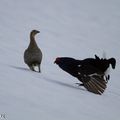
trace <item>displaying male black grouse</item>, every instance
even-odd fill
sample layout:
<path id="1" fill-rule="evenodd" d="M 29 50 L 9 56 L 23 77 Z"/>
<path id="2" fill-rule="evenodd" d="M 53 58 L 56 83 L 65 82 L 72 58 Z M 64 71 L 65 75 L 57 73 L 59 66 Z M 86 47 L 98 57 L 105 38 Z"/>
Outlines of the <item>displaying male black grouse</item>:
<path id="1" fill-rule="evenodd" d="M 73 58 L 65 57 L 60 57 L 56 58 L 55 62 L 53 63 L 55 63 L 63 70 L 67 72 L 73 76 L 77 78 L 79 78 L 77 79 L 83 83 L 78 85 L 80 85 L 84 86 L 88 91 L 98 94 L 102 94 L 106 88 L 107 81 L 109 78 L 109 76 L 105 76 L 105 73 L 107 69 L 108 69 L 110 64 L 111 64 L 112 68 L 115 69 L 116 63 L 116 62 L 115 58 L 105 59 L 101 58 L 101 59 L 96 55 L 95 54 L 95 58 L 87 58 L 83 60 L 77 60 Z"/>

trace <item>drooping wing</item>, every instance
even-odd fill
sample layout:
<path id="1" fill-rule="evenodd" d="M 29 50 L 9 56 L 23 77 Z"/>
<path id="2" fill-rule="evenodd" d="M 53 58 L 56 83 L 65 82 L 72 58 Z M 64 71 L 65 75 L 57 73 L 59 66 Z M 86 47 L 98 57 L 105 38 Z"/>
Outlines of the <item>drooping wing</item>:
<path id="1" fill-rule="evenodd" d="M 103 92 L 104 94 L 104 92 L 107 87 L 106 83 L 107 85 L 107 83 L 104 79 L 103 74 L 102 76 L 98 74 L 97 76 L 97 74 L 93 74 L 93 75 L 84 76 L 83 80 L 84 78 L 83 82 L 84 86 L 87 90 L 96 94 L 100 94 L 100 96 Z"/>

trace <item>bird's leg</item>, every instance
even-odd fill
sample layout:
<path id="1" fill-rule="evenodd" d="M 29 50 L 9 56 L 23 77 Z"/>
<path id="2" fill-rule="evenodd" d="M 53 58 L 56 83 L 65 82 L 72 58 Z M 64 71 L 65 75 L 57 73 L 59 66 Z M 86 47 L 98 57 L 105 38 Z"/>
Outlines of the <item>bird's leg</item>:
<path id="1" fill-rule="evenodd" d="M 84 75 L 82 75 L 82 74 L 78 72 L 78 74 L 76 76 L 80 82 L 83 82 L 81 83 L 75 83 L 79 86 L 84 86 L 83 81 L 84 83 Z"/>
<path id="2" fill-rule="evenodd" d="M 38 69 L 41 74 L 41 72 L 40 65 L 38 63 Z"/>
<path id="3" fill-rule="evenodd" d="M 32 71 L 37 72 L 41 72 L 40 68 L 40 64 L 34 63 L 30 65 L 29 66 L 29 67 Z"/>
<path id="4" fill-rule="evenodd" d="M 36 71 L 34 69 L 34 65 L 32 64 L 33 65 L 29 65 L 29 66 L 32 71 Z"/>
<path id="5" fill-rule="evenodd" d="M 108 75 L 106 76 L 105 77 L 107 81 L 110 79 L 110 75 Z"/>

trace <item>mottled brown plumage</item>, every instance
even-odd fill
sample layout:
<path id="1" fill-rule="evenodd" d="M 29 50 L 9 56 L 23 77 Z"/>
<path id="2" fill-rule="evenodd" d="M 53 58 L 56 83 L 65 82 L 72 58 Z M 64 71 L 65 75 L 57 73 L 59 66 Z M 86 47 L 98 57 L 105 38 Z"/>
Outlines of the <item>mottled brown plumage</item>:
<path id="1" fill-rule="evenodd" d="M 28 48 L 25 50 L 24 55 L 24 61 L 29 67 L 32 71 L 35 71 L 35 68 L 33 67 L 37 66 L 39 70 L 39 72 L 41 72 L 40 65 L 41 67 L 42 56 L 42 52 L 38 46 L 35 40 L 35 36 L 37 33 L 41 33 L 40 32 L 36 30 L 32 30 L 30 34 L 30 42 Z"/>

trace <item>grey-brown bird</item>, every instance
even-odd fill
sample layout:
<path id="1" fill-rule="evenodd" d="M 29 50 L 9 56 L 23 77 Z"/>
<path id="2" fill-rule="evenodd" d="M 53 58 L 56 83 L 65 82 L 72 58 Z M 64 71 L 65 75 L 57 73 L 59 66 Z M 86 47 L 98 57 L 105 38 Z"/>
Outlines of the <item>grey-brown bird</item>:
<path id="1" fill-rule="evenodd" d="M 43 57 L 41 49 L 39 48 L 35 40 L 35 36 L 38 32 L 39 33 L 41 32 L 37 30 L 32 30 L 30 34 L 30 42 L 28 48 L 25 50 L 24 55 L 24 61 L 29 67 L 32 71 L 36 71 L 35 68 L 37 65 L 39 72 L 41 72 L 41 67 L 42 55 Z"/>

